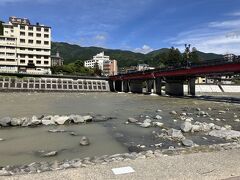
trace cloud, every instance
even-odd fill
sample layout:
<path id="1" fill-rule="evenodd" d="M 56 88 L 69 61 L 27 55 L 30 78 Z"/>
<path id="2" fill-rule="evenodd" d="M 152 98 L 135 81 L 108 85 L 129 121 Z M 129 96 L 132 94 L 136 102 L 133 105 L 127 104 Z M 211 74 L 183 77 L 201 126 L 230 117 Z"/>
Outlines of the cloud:
<path id="1" fill-rule="evenodd" d="M 141 48 L 137 48 L 133 51 L 141 53 L 146 54 L 154 50 L 149 46 L 147 45 L 143 45 Z"/>
<path id="2" fill-rule="evenodd" d="M 221 54 L 232 53 L 236 54 L 240 54 L 240 20 L 237 18 L 234 19 L 210 22 L 205 24 L 200 25 L 200 27 L 196 29 L 192 29 L 188 31 L 181 32 L 176 36 L 178 37 L 167 40 L 170 44 L 182 50 L 184 49 L 184 45 L 185 43 L 189 43 L 193 46 L 197 48 L 198 50 L 206 52 L 211 52 Z"/>
<path id="3" fill-rule="evenodd" d="M 98 41 L 105 41 L 106 40 L 106 36 L 105 35 L 101 35 L 99 34 L 94 38 Z"/>
<path id="4" fill-rule="evenodd" d="M 235 12 L 231 13 L 229 13 L 226 15 L 233 16 L 240 16 L 240 12 Z"/>

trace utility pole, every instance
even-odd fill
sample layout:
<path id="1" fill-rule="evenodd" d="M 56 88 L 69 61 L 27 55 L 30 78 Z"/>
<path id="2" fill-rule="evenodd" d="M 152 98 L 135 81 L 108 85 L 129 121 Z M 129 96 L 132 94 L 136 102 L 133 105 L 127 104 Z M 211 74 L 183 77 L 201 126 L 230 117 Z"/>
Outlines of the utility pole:
<path id="1" fill-rule="evenodd" d="M 189 62 L 191 50 L 190 51 L 191 44 L 185 44 L 185 48 L 186 58 L 186 67 L 189 67 L 190 63 L 189 65 L 190 62 Z"/>

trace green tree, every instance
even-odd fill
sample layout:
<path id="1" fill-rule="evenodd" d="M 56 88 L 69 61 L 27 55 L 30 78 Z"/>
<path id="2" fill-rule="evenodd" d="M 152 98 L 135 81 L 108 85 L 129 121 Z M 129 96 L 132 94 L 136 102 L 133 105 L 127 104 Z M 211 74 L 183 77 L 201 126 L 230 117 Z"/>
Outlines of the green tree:
<path id="1" fill-rule="evenodd" d="M 171 66 L 179 66 L 181 65 L 182 57 L 181 53 L 176 47 L 176 49 L 173 47 L 171 47 L 168 53 L 167 61 L 165 63 L 166 65 Z"/>

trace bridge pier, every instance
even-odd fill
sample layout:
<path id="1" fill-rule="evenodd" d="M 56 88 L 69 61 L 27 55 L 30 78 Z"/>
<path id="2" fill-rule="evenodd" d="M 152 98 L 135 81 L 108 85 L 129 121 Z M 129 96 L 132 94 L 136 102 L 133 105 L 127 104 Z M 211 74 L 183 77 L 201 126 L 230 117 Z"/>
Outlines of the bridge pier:
<path id="1" fill-rule="evenodd" d="M 160 78 L 155 78 L 153 84 L 153 93 L 155 94 L 162 95 L 162 91 L 161 93 L 162 87 L 162 79 Z"/>
<path id="2" fill-rule="evenodd" d="M 197 79 L 194 78 L 192 78 L 188 80 L 188 95 L 190 95 L 195 96 L 196 95 L 195 84 L 195 80 Z"/>
<path id="3" fill-rule="evenodd" d="M 129 92 L 129 81 L 122 81 L 122 92 L 127 92 L 125 93 Z"/>
<path id="4" fill-rule="evenodd" d="M 142 82 L 144 81 L 140 80 L 131 80 L 130 83 L 130 87 L 129 85 L 130 89 L 130 92 L 135 93 L 142 93 L 143 92 L 142 89 L 143 87 Z"/>
<path id="5" fill-rule="evenodd" d="M 115 82 L 115 91 L 120 92 L 122 92 L 122 81 L 118 80 L 116 81 Z"/>
<path id="6" fill-rule="evenodd" d="M 111 92 L 115 92 L 115 81 L 109 80 L 109 88 Z"/>
<path id="7" fill-rule="evenodd" d="M 184 88 L 183 84 L 184 80 L 178 79 L 180 80 L 167 79 L 166 82 L 165 91 L 167 95 L 176 96 L 184 96 L 184 90 L 183 86 Z"/>
<path id="8" fill-rule="evenodd" d="M 146 80 L 146 93 L 151 93 L 152 88 L 153 88 L 154 81 L 152 80 Z"/>

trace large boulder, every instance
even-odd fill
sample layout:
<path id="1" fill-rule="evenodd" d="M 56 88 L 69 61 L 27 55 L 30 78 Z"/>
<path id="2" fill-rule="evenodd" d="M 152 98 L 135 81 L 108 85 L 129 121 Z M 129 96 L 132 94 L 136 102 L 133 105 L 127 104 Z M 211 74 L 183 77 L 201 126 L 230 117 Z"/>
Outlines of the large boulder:
<path id="1" fill-rule="evenodd" d="M 11 125 L 14 126 L 21 126 L 23 122 L 23 119 L 13 118 L 11 120 Z"/>
<path id="2" fill-rule="evenodd" d="M 59 153 L 56 151 L 46 151 L 42 150 L 37 152 L 40 156 L 45 157 L 50 157 L 55 156 Z"/>
<path id="3" fill-rule="evenodd" d="M 181 141 L 184 146 L 191 147 L 194 145 L 193 141 L 188 139 L 184 139 Z"/>
<path id="4" fill-rule="evenodd" d="M 174 139 L 179 140 L 184 139 L 185 138 L 182 133 L 181 130 L 177 130 L 172 128 L 173 129 L 169 129 L 167 132 L 168 136 L 169 136 Z"/>
<path id="5" fill-rule="evenodd" d="M 232 139 L 236 139 L 240 138 L 240 131 L 230 130 L 211 130 L 213 131 L 209 132 L 209 135 L 212 136 L 220 138 L 224 138 L 229 140 Z"/>
<path id="6" fill-rule="evenodd" d="M 59 125 L 62 125 L 68 122 L 70 121 L 68 120 L 70 120 L 68 116 L 54 116 L 53 119 L 54 122 Z"/>
<path id="7" fill-rule="evenodd" d="M 55 121 L 54 121 L 50 119 L 51 120 L 43 119 L 41 121 L 42 124 L 47 126 L 50 125 L 55 125 Z"/>
<path id="8" fill-rule="evenodd" d="M 36 117 L 37 116 L 33 116 L 31 120 L 30 126 L 34 126 L 39 125 L 43 122 Z"/>
<path id="9" fill-rule="evenodd" d="M 4 117 L 0 119 L 0 126 L 1 126 L 5 127 L 10 126 L 11 122 L 11 118 L 9 117 Z"/>
<path id="10" fill-rule="evenodd" d="M 190 132 L 192 128 L 192 126 L 191 122 L 187 122 L 189 121 L 182 123 L 180 126 L 181 130 L 186 133 L 186 132 Z"/>
<path id="11" fill-rule="evenodd" d="M 93 117 L 89 115 L 84 116 L 78 115 L 71 115 L 70 117 L 73 121 L 75 123 L 84 123 L 88 121 L 92 121 Z"/>
<path id="12" fill-rule="evenodd" d="M 26 117 L 20 119 L 23 121 L 21 126 L 24 127 L 30 126 L 31 124 L 31 119 Z"/>
<path id="13" fill-rule="evenodd" d="M 89 139 L 85 136 L 83 136 L 80 141 L 80 145 L 82 146 L 86 146 L 90 144 L 90 143 Z"/>
<path id="14" fill-rule="evenodd" d="M 133 123 L 139 122 L 138 121 L 138 120 L 134 118 L 130 118 L 132 117 L 128 118 L 128 122 Z"/>
<path id="15" fill-rule="evenodd" d="M 140 126 L 144 128 L 149 128 L 151 125 L 151 123 L 147 122 L 145 122 L 140 125 Z"/>

